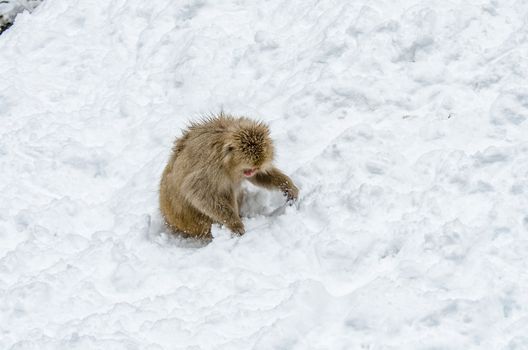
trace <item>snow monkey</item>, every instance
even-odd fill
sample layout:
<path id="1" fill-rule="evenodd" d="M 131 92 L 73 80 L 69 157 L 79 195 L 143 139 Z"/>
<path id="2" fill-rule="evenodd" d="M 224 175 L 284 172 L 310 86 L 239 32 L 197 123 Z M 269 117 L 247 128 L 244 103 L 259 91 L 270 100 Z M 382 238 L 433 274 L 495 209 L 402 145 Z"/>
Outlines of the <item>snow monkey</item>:
<path id="1" fill-rule="evenodd" d="M 242 199 L 241 184 L 243 180 L 248 180 L 255 185 L 282 191 L 290 203 L 298 198 L 298 189 L 289 177 L 272 165 L 274 150 L 268 126 L 261 122 L 257 122 L 245 117 L 235 117 L 222 113 L 191 124 L 175 142 L 170 159 L 163 172 L 160 185 L 160 209 L 166 223 L 170 229 L 185 236 L 211 239 L 211 224 L 216 223 L 226 225 L 234 234 L 243 235 L 245 230 L 239 214 L 239 207 Z"/>

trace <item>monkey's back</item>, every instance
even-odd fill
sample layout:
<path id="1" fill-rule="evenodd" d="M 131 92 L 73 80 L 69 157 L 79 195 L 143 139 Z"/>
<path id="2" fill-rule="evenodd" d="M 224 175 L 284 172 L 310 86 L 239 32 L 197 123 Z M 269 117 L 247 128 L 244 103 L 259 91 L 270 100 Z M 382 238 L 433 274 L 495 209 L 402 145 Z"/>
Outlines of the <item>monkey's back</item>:
<path id="1" fill-rule="evenodd" d="M 211 177 L 219 177 L 217 173 L 220 169 L 222 149 L 226 134 L 234 122 L 233 118 L 219 116 L 215 118 L 210 118 L 190 125 L 174 143 L 171 156 L 163 172 L 160 185 L 160 210 L 167 224 L 175 231 L 185 233 L 190 236 L 206 236 L 210 234 L 210 227 L 213 221 L 194 208 L 187 200 L 184 185 L 186 179 L 196 174 L 207 174 Z"/>

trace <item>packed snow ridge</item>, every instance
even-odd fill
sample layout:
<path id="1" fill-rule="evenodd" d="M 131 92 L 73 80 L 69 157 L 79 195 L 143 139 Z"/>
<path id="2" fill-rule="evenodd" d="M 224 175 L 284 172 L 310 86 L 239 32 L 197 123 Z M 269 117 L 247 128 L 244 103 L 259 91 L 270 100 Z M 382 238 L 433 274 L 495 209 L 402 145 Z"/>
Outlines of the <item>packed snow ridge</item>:
<path id="1" fill-rule="evenodd" d="M 528 1 L 419 1 L 415 0 L 354 2 L 343 0 L 270 1 L 156 0 L 46 0 L 31 13 L 23 11 L 0 37 L 0 349 L 494 349 L 513 350 L 528 349 Z M 301 192 L 297 206 L 287 207 L 281 195 L 252 187 L 244 206 L 245 236 L 232 238 L 228 229 L 213 226 L 213 241 L 206 245 L 169 234 L 158 211 L 158 183 L 174 139 L 189 122 L 204 114 L 222 110 L 268 122 L 277 150 L 276 164 L 295 180 Z"/>

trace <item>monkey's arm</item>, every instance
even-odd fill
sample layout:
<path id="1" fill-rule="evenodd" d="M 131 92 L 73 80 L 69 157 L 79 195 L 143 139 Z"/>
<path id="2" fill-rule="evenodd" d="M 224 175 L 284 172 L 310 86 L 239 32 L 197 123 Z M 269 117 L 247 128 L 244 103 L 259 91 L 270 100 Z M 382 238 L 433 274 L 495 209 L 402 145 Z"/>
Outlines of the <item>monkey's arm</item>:
<path id="1" fill-rule="evenodd" d="M 230 191 L 222 191 L 209 184 L 206 179 L 190 176 L 188 181 L 184 181 L 185 193 L 185 198 L 198 210 L 220 224 L 224 224 L 233 232 L 240 235 L 245 234 L 244 226 L 238 214 L 235 210 L 233 193 Z"/>
<path id="2" fill-rule="evenodd" d="M 264 172 L 258 172 L 252 177 L 247 179 L 254 184 L 265 188 L 272 189 L 276 188 L 283 192 L 286 196 L 288 201 L 293 201 L 297 200 L 299 191 L 290 178 L 277 168 L 273 167 L 269 170 Z"/>

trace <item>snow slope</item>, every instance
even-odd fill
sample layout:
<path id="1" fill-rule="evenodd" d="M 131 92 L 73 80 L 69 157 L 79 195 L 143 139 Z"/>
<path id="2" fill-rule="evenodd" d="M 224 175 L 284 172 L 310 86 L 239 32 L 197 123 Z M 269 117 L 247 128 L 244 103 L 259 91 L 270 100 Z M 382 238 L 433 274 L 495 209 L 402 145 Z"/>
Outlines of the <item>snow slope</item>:
<path id="1" fill-rule="evenodd" d="M 434 1 L 258 0 L 114 0 L 46 0 L 32 14 L 19 14 L 14 25 L 0 36 L 0 349 L 528 349 L 528 2 L 519 0 Z M 172 237 L 164 230 L 157 207 L 157 184 L 174 139 L 191 118 L 222 109 L 268 121 L 278 150 L 277 165 L 291 175 L 302 191 L 298 207 L 283 207 L 280 194 L 253 189 L 245 207 L 247 235 L 232 239 L 228 231 L 215 226 L 213 242 L 206 246 Z"/>

